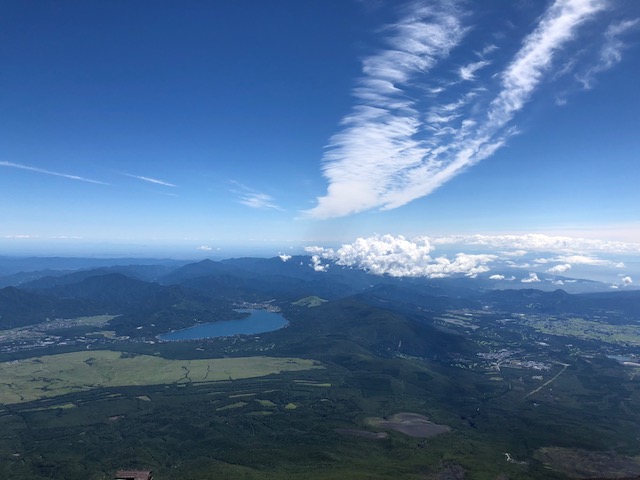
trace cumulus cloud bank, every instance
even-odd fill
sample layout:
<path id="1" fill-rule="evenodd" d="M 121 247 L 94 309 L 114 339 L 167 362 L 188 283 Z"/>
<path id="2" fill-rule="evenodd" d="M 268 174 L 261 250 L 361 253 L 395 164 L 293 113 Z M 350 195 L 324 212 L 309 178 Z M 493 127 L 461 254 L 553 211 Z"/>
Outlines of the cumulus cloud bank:
<path id="1" fill-rule="evenodd" d="M 495 274 L 490 276 L 489 277 L 490 280 L 501 281 L 511 281 L 515 280 L 515 276 L 505 277 L 505 275 L 499 274 Z"/>
<path id="2" fill-rule="evenodd" d="M 370 273 L 378 275 L 388 275 L 394 277 L 420 277 L 439 278 L 449 276 L 453 274 L 463 274 L 470 277 L 489 271 L 487 264 L 494 260 L 496 256 L 487 254 L 473 255 L 458 253 L 453 260 L 443 256 L 433 258 L 431 254 L 433 247 L 427 237 L 417 237 L 410 240 L 402 236 L 382 235 L 377 235 L 367 238 L 358 238 L 354 243 L 344 244 L 337 250 L 320 247 L 307 247 L 307 252 L 312 253 L 313 268 L 317 271 L 327 271 L 329 264 L 322 264 L 322 260 L 330 261 L 338 265 L 358 268 Z"/>
<path id="3" fill-rule="evenodd" d="M 432 238 L 432 242 L 436 245 L 452 245 L 459 244 L 481 246 L 499 249 L 514 249 L 510 252 L 504 252 L 504 255 L 523 256 L 529 251 L 544 252 L 552 252 L 574 254 L 570 257 L 562 257 L 566 263 L 586 263 L 598 260 L 584 254 L 592 252 L 609 253 L 640 253 L 640 243 L 613 241 L 570 237 L 566 236 L 554 236 L 542 234 L 508 235 L 486 235 L 477 234 L 473 235 L 455 235 Z M 551 260 L 543 258 L 533 260 L 537 263 L 544 263 Z"/>
<path id="4" fill-rule="evenodd" d="M 311 255 L 310 267 L 319 272 L 327 272 L 332 264 L 346 267 L 357 268 L 376 275 L 388 275 L 394 277 L 419 277 L 436 278 L 458 275 L 473 277 L 495 270 L 492 274 L 486 276 L 489 280 L 514 282 L 516 278 L 512 269 L 526 269 L 529 273 L 524 278 L 517 274 L 517 280 L 523 283 L 552 282 L 562 286 L 563 282 L 548 275 L 538 276 L 544 272 L 551 274 L 567 274 L 575 265 L 591 267 L 595 275 L 613 275 L 612 270 L 626 267 L 624 263 L 598 257 L 596 253 L 611 255 L 612 251 L 624 254 L 635 264 L 635 258 L 640 256 L 640 245 L 620 242 L 540 235 L 466 235 L 443 237 L 420 236 L 409 238 L 399 235 L 386 234 L 357 239 L 353 242 L 343 244 L 338 248 L 327 248 L 320 246 L 305 247 L 306 252 Z M 625 286 L 631 283 L 627 272 L 617 276 L 629 278 L 615 282 Z M 554 255 L 540 256 L 542 252 L 548 253 L 553 247 L 560 251 Z M 444 248 L 447 253 L 435 254 L 436 248 Z M 579 251 L 578 247 L 591 248 L 589 252 Z M 513 262 L 514 250 L 520 262 Z M 522 256 L 528 256 L 532 261 L 526 261 Z M 537 268 L 544 268 L 536 272 L 530 271 Z"/>
<path id="5" fill-rule="evenodd" d="M 521 282 L 524 283 L 532 283 L 539 282 L 541 281 L 535 272 L 530 272 L 528 277 L 521 279 Z"/>
<path id="6" fill-rule="evenodd" d="M 531 255 L 533 267 L 540 267 L 550 264 L 545 272 L 553 274 L 564 274 L 575 266 L 600 267 L 607 269 L 618 269 L 625 268 L 625 262 L 599 257 L 599 255 L 608 255 L 619 254 L 636 256 L 640 255 L 640 244 L 636 243 L 560 236 L 553 236 L 541 234 L 528 234 L 524 235 L 459 235 L 431 238 L 432 243 L 439 246 L 463 245 L 492 250 L 499 250 L 499 257 L 506 265 L 517 268 L 531 268 L 531 264 L 527 262 L 516 263 L 508 258 Z M 536 256 L 543 252 L 554 254 L 547 256 Z"/>
<path id="7" fill-rule="evenodd" d="M 471 166 L 490 156 L 517 132 L 512 121 L 530 99 L 540 84 L 557 76 L 555 58 L 572 46 L 580 36 L 594 33 L 587 26 L 610 6 L 606 0 L 556 0 L 543 13 L 530 33 L 523 38 L 519 48 L 513 56 L 500 64 L 492 58 L 498 48 L 490 37 L 485 47 L 472 58 L 462 59 L 454 80 L 431 75 L 434 68 L 449 58 L 450 52 L 465 40 L 469 27 L 464 23 L 469 16 L 462 8 L 474 5 L 450 0 L 412 3 L 413 9 L 396 23 L 385 28 L 387 47 L 363 59 L 362 74 L 353 93 L 357 104 L 342 120 L 341 129 L 329 140 L 323 160 L 323 174 L 328 182 L 327 194 L 317 198 L 317 205 L 304 213 L 318 219 L 344 216 L 372 209 L 392 209 L 429 194 Z M 599 41 L 602 46 L 601 60 L 584 74 L 588 79 L 618 63 L 624 45 L 620 39 L 622 34 L 636 25 L 634 20 L 610 24 Z"/>
<path id="8" fill-rule="evenodd" d="M 563 273 L 571 269 L 572 268 L 571 264 L 567 263 L 563 263 L 565 264 L 559 264 L 555 266 L 548 269 L 547 270 L 548 273 Z"/>

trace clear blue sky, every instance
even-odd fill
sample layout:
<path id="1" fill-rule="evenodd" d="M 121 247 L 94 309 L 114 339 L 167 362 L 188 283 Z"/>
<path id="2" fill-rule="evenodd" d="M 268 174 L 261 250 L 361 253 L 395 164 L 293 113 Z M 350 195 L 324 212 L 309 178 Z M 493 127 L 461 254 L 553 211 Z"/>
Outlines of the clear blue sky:
<path id="1" fill-rule="evenodd" d="M 241 247 L 268 252 L 299 245 L 344 242 L 373 235 L 529 234 L 565 235 L 640 243 L 640 19 L 640 3 L 632 0 L 500 1 L 363 1 L 289 0 L 40 2 L 11 0 L 3 2 L 0 25 L 0 246 L 4 252 L 66 253 L 205 254 Z"/>

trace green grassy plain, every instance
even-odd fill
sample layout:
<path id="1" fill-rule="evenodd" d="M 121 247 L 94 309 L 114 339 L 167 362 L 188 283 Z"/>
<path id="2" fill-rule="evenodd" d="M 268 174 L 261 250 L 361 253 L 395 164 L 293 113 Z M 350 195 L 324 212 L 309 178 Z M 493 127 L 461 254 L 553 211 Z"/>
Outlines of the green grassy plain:
<path id="1" fill-rule="evenodd" d="M 560 321 L 556 319 L 530 318 L 525 322 L 536 330 L 544 334 L 548 334 L 584 340 L 594 340 L 606 343 L 633 346 L 640 346 L 640 326 L 631 324 L 614 324 L 601 322 L 580 318 L 573 318 L 563 319 Z"/>
<path id="2" fill-rule="evenodd" d="M 261 377 L 286 371 L 296 371 L 323 368 L 320 364 L 313 360 L 294 358 L 279 358 L 262 356 L 198 360 L 171 360 L 149 355 L 133 355 L 112 351 L 83 351 L 71 353 L 38 357 L 23 360 L 0 363 L 0 376 L 3 386 L 0 392 L 0 403 L 12 404 L 25 402 L 104 387 L 115 387 L 189 383 L 198 383 Z"/>

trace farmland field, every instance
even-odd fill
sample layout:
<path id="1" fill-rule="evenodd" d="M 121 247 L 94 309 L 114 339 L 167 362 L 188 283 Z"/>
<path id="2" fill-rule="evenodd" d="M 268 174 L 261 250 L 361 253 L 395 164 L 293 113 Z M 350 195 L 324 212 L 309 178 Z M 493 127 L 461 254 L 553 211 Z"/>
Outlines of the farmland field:
<path id="1" fill-rule="evenodd" d="M 71 353 L 38 357 L 16 361 L 0 363 L 0 376 L 3 386 L 0 395 L 0 403 L 13 404 L 103 387 L 139 386 L 144 385 L 212 382 L 237 379 L 260 377 L 285 371 L 295 371 L 322 368 L 318 362 L 299 358 L 249 357 L 197 360 L 171 360 L 149 355 L 134 355 L 111 351 L 84 351 Z"/>

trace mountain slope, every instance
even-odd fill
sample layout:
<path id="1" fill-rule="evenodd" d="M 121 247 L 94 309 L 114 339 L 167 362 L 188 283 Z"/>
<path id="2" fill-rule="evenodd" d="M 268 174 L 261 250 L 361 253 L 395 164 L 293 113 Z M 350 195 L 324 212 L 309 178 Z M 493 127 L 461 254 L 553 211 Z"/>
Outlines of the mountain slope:
<path id="1" fill-rule="evenodd" d="M 90 303 L 85 302 L 61 299 L 33 292 L 24 291 L 14 287 L 7 287 L 0 290 L 0 329 L 9 329 L 43 322 L 49 319 L 74 317 L 96 313 L 95 306 Z"/>

